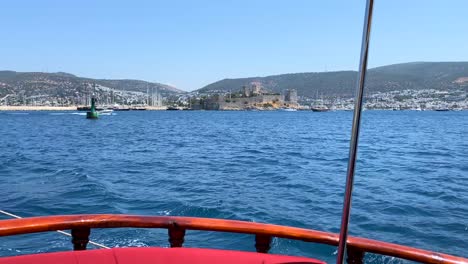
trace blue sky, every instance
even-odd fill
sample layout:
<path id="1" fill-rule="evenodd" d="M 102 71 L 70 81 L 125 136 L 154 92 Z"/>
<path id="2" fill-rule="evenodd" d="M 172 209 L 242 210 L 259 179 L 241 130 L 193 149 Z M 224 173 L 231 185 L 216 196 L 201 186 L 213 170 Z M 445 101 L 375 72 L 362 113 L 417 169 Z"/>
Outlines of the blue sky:
<path id="1" fill-rule="evenodd" d="M 97 78 L 128 78 L 167 83 L 184 90 L 193 90 L 221 79 L 279 74 L 283 73 L 344 70 L 357 70 L 365 2 L 361 0 L 314 0 L 264 1 L 258 0 L 214 1 L 137 1 L 97 1 L 91 0 L 69 1 L 27 1 L 15 0 L 1 3 L 0 22 L 2 26 L 0 42 L 0 70 L 66 72 L 81 76 Z M 376 0 L 369 63 L 370 67 L 410 61 L 468 61 L 468 0 Z"/>

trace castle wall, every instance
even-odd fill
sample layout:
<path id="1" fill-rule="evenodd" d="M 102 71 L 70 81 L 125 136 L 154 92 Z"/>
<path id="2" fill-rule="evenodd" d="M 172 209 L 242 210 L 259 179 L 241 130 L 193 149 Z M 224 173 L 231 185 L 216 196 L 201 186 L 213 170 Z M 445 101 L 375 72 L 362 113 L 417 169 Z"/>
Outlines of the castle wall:
<path id="1" fill-rule="evenodd" d="M 270 104 L 274 106 L 281 106 L 284 100 L 282 95 L 260 95 L 252 97 L 230 98 L 220 97 L 218 102 L 219 104 L 219 109 L 223 110 L 230 109 L 240 109 L 251 108 L 262 107 L 266 104 Z"/>

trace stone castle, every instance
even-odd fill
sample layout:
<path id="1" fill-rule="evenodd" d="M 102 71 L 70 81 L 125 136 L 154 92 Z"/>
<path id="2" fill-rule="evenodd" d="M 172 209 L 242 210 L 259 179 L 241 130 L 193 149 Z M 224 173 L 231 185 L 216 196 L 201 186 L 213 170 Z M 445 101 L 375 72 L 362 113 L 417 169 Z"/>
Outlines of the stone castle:
<path id="1" fill-rule="evenodd" d="M 284 108 L 292 108 L 296 109 L 300 106 L 297 101 L 297 91 L 293 89 L 286 90 L 284 94 L 267 92 L 263 88 L 261 82 L 253 82 L 247 86 L 243 86 L 240 91 L 232 92 L 222 95 L 216 94 L 204 100 L 199 107 L 199 109 L 214 110 L 256 110 L 254 109 L 263 110 L 272 110 Z"/>
<path id="2" fill-rule="evenodd" d="M 271 110 L 283 108 L 299 108 L 297 90 L 293 89 L 286 90 L 285 94 L 273 93 L 265 91 L 260 82 L 253 82 L 248 86 L 243 86 L 240 91 L 223 95 L 217 95 L 205 100 L 203 108 L 210 110 L 244 110 L 248 109 Z"/>
<path id="3" fill-rule="evenodd" d="M 255 109 L 268 109 L 291 108 L 296 108 L 299 106 L 297 102 L 297 91 L 293 89 L 286 90 L 284 95 L 277 93 L 270 93 L 264 90 L 260 82 L 253 82 L 248 86 L 243 86 L 240 93 L 230 93 L 222 97 L 218 97 L 219 109 L 222 110 L 232 110 Z"/>

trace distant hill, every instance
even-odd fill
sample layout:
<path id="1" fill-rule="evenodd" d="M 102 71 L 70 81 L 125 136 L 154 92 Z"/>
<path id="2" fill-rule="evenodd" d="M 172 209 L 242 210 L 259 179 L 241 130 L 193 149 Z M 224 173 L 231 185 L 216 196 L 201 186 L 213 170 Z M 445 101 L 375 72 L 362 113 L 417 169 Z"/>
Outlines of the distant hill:
<path id="1" fill-rule="evenodd" d="M 9 94 L 22 94 L 26 96 L 31 96 L 44 95 L 52 97 L 57 97 L 72 96 L 78 93 L 85 93 L 91 84 L 99 85 L 123 91 L 133 91 L 146 92 L 147 88 L 158 88 L 163 96 L 167 96 L 185 92 L 174 87 L 165 84 L 148 82 L 139 80 L 118 80 L 96 79 L 78 77 L 72 74 L 61 72 L 54 73 L 30 72 L 0 71 L 0 98 Z"/>
<path id="2" fill-rule="evenodd" d="M 366 88 L 369 93 L 411 89 L 415 90 L 428 89 L 444 90 L 468 86 L 468 62 L 414 62 L 408 63 L 390 65 L 369 69 L 367 77 Z M 208 85 L 196 91 L 203 93 L 209 93 L 219 91 L 235 91 L 240 90 L 243 85 L 248 85 L 252 82 L 261 82 L 264 88 L 273 92 L 280 92 L 292 88 L 297 89 L 299 95 L 311 97 L 321 96 L 326 97 L 350 97 L 354 95 L 355 84 L 357 76 L 357 71 L 338 71 L 334 72 L 299 73 L 285 74 L 263 77 L 254 77 L 234 79 L 225 79 Z"/>
<path id="3" fill-rule="evenodd" d="M 185 93 L 185 92 L 169 85 L 138 80 L 117 80 L 85 78 L 62 72 L 54 73 L 30 72 L 0 71 L 0 100 L 6 96 L 13 95 L 24 98 L 31 98 L 36 96 L 64 98 L 70 98 L 89 93 L 91 84 L 99 85 L 121 91 L 133 91 L 146 92 L 147 88 L 157 88 L 164 97 Z M 367 76 L 367 93 L 412 89 L 410 90 L 432 89 L 443 90 L 456 89 L 462 87 L 468 89 L 468 62 L 414 62 L 384 66 L 370 69 Z M 254 77 L 234 79 L 224 79 L 206 86 L 196 91 L 203 93 L 228 92 L 227 91 L 239 91 L 243 85 L 248 85 L 252 82 L 261 82 L 263 87 L 272 92 L 282 92 L 287 89 L 295 88 L 300 96 L 314 97 L 352 97 L 354 93 L 357 71 L 338 71 L 332 72 L 298 73 L 285 74 L 263 77 Z"/>

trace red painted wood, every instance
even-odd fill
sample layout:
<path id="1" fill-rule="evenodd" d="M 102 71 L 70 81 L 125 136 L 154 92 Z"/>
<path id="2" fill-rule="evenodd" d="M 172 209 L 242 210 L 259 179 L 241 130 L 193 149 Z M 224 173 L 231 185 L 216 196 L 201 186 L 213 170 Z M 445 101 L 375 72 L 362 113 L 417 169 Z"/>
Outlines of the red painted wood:
<path id="1" fill-rule="evenodd" d="M 89 241 L 90 229 L 91 228 L 85 227 L 82 227 L 78 228 L 73 228 L 71 231 L 72 238 L 72 242 L 74 250 L 86 250 L 87 245 Z"/>
<path id="2" fill-rule="evenodd" d="M 365 252 L 359 249 L 357 249 L 351 246 L 347 246 L 346 250 L 347 252 L 347 263 L 350 264 L 363 264 L 363 260 L 364 258 Z"/>
<path id="3" fill-rule="evenodd" d="M 310 258 L 269 254 L 261 254 L 250 252 L 193 248 L 169 248 L 147 247 L 141 247 L 139 248 L 119 248 L 79 251 L 72 251 L 34 254 L 0 258 L 0 264 L 36 264 L 40 263 L 49 264 L 67 264 L 71 263 L 76 264 L 133 264 L 178 263 L 199 264 L 238 264 L 242 263 L 249 264 L 284 264 L 288 263 L 301 264 L 326 264 L 325 262 Z"/>
<path id="4" fill-rule="evenodd" d="M 168 229 L 168 233 L 170 246 L 173 247 L 182 247 L 182 246 L 184 242 L 185 232 L 186 232 L 185 229 L 180 228 L 176 226 L 174 226 L 169 228 Z"/>
<path id="5" fill-rule="evenodd" d="M 82 227 L 97 228 L 113 228 L 124 227 L 147 228 L 170 228 L 176 225 L 182 229 L 191 230 L 200 230 L 265 235 L 282 238 L 292 239 L 331 245 L 335 246 L 338 245 L 338 235 L 334 233 L 330 233 L 307 229 L 267 224 L 230 220 L 186 217 L 164 216 L 152 216 L 118 215 L 103 214 L 101 215 L 76 215 L 39 217 L 5 220 L 0 221 L 0 236 L 4 236 L 49 231 L 70 229 Z M 425 263 L 444 264 L 468 264 L 468 259 L 430 251 L 389 243 L 368 239 L 356 237 L 348 237 L 347 244 L 357 250 L 411 260 Z"/>
<path id="6" fill-rule="evenodd" d="M 272 237 L 267 235 L 256 235 L 255 238 L 255 247 L 257 252 L 260 253 L 268 253 L 268 252 L 270 249 L 271 245 Z"/>

